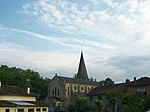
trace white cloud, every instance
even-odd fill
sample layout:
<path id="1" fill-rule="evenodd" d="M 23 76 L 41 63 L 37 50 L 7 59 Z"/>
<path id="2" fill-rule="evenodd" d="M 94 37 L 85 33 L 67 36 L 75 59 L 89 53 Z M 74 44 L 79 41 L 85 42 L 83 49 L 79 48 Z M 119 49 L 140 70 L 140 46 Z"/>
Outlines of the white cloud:
<path id="1" fill-rule="evenodd" d="M 81 45 L 83 46 L 86 56 L 88 68 L 90 73 L 98 79 L 105 77 L 104 73 L 109 75 L 106 75 L 112 77 L 117 81 L 122 77 L 126 77 L 125 73 L 134 72 L 135 70 L 132 66 L 132 70 L 125 69 L 118 66 L 118 64 L 124 64 L 122 57 L 121 62 L 119 56 L 138 56 L 145 57 L 145 54 L 149 56 L 150 52 L 148 49 L 150 48 L 150 31 L 149 33 L 150 25 L 150 12 L 149 14 L 150 6 L 150 0 L 89 0 L 85 1 L 53 0 L 38 0 L 31 3 L 32 4 L 27 4 L 22 7 L 22 12 L 32 17 L 36 18 L 41 25 L 48 30 L 54 29 L 56 33 L 66 34 L 60 38 L 59 36 L 43 35 L 39 33 L 35 33 L 28 31 L 17 29 L 12 29 L 4 27 L 0 25 L 0 36 L 3 42 L 1 46 L 1 52 L 5 55 L 1 55 L 1 61 L 8 63 L 10 62 L 20 65 L 19 59 L 23 64 L 23 66 L 27 66 L 49 72 L 54 71 L 68 71 L 73 71 L 72 73 L 76 72 L 74 65 L 78 60 L 76 52 L 79 50 Z M 11 43 L 4 41 L 6 37 L 13 37 L 18 34 L 25 35 L 31 38 L 35 38 L 39 40 L 43 40 L 51 43 L 55 46 L 59 46 L 61 49 L 56 52 L 52 51 L 51 53 L 46 51 L 45 52 L 37 51 L 30 50 L 24 46 L 15 43 Z M 148 70 L 149 65 L 142 62 L 142 67 L 138 72 L 145 70 L 144 67 Z M 112 61 L 112 57 L 116 57 L 115 59 L 117 63 L 111 63 L 109 66 L 109 61 Z M 144 58 L 139 58 L 137 59 L 141 60 Z M 52 60 L 48 63 L 47 60 Z M 127 64 L 132 65 L 131 62 Z M 58 60 L 55 60 L 57 56 Z M 103 74 L 100 76 L 97 74 Z M 8 62 L 7 59 L 11 60 Z M 7 46 L 9 46 L 7 50 Z M 129 65 L 125 65 L 126 67 Z M 13 58 L 9 57 L 12 56 Z M 15 46 L 15 48 L 12 47 Z"/>
<path id="2" fill-rule="evenodd" d="M 101 4 L 97 9 L 93 10 L 92 11 L 92 7 L 95 5 L 90 5 L 88 0 L 86 4 L 83 4 L 86 8 L 82 9 L 82 5 L 78 3 L 79 2 L 74 3 L 67 1 L 43 1 L 39 0 L 31 4 L 32 5 L 24 10 L 30 12 L 31 14 L 34 10 L 35 11 L 40 15 L 38 17 L 40 22 L 48 27 L 52 28 L 56 28 L 58 30 L 64 30 L 71 31 L 77 33 L 78 31 L 85 34 L 93 36 L 102 36 L 106 38 L 113 39 L 124 40 L 125 37 L 125 39 L 136 38 L 136 35 L 142 35 L 145 33 L 142 31 L 146 29 L 141 26 L 147 22 L 145 21 L 150 19 L 150 16 L 148 12 L 150 7 L 150 3 L 148 0 L 142 1 L 134 0 L 136 1 L 128 1 L 128 0 L 120 4 L 111 0 L 106 0 L 108 1 L 102 0 L 98 1 L 96 0 L 92 0 L 92 2 L 95 2 Z M 103 7 L 102 4 L 108 4 L 107 8 L 100 10 L 99 7 Z M 113 7 L 111 6 L 117 3 L 116 7 L 111 8 Z M 96 7 L 98 5 L 96 4 L 95 4 Z"/>
<path id="3" fill-rule="evenodd" d="M 48 74 L 45 74 L 43 73 L 49 73 L 56 72 L 62 69 L 66 71 L 68 70 L 76 72 L 74 69 L 75 67 L 73 66 L 77 64 L 75 60 L 77 60 L 77 54 L 70 53 L 66 53 L 58 51 L 57 52 L 39 51 L 34 51 L 22 49 L 22 46 L 21 48 L 14 44 L 14 47 L 12 44 L 4 43 L 2 44 L 0 44 L 0 54 L 1 52 L 0 59 L 0 63 L 2 64 L 6 64 L 10 66 L 14 66 L 21 67 L 27 69 L 29 68 L 41 72 L 44 77 L 47 75 L 47 77 L 49 77 Z M 51 76 L 52 78 L 54 74 L 50 74 Z M 67 73 L 68 76 L 68 72 L 64 72 Z M 68 60 L 70 61 L 67 61 Z"/>

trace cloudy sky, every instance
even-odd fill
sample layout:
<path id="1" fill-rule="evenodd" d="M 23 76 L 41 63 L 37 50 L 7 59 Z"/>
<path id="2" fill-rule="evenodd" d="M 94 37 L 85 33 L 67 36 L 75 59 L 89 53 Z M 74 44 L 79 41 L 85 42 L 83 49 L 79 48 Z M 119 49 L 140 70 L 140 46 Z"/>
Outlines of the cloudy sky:
<path id="1" fill-rule="evenodd" d="M 138 78 L 146 76 L 150 76 L 150 0 L 0 0 L 0 64 L 19 67 L 25 69 L 31 69 L 39 72 L 44 77 L 52 78 L 55 73 L 64 76 L 72 77 L 77 72 L 80 56 L 81 49 L 83 50 L 89 77 L 95 78 L 99 81 L 108 77 L 112 78 L 116 82 L 121 82 L 128 78 L 128 79 L 133 80 L 133 76 Z"/>

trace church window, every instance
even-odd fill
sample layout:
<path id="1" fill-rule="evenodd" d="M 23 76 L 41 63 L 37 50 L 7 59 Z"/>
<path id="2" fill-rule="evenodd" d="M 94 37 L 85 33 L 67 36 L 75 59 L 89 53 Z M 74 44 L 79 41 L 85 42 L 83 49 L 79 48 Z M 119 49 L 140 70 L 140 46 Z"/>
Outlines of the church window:
<path id="1" fill-rule="evenodd" d="M 56 97 L 57 90 L 56 86 L 55 89 L 55 95 Z"/>
<path id="2" fill-rule="evenodd" d="M 68 86 L 68 96 L 70 91 L 69 87 Z"/>
<path id="3" fill-rule="evenodd" d="M 88 91 L 90 91 L 90 87 L 88 87 Z"/>
<path id="4" fill-rule="evenodd" d="M 84 88 L 82 86 L 81 88 L 82 92 Z"/>
<path id="5" fill-rule="evenodd" d="M 54 97 L 54 90 L 53 88 L 52 94 Z"/>
<path id="6" fill-rule="evenodd" d="M 57 95 L 59 96 L 59 88 L 57 91 Z"/>
<path id="7" fill-rule="evenodd" d="M 76 88 L 78 87 L 74 86 L 74 90 L 78 89 Z"/>
<path id="8" fill-rule="evenodd" d="M 85 85 L 85 92 L 87 92 L 87 87 Z"/>

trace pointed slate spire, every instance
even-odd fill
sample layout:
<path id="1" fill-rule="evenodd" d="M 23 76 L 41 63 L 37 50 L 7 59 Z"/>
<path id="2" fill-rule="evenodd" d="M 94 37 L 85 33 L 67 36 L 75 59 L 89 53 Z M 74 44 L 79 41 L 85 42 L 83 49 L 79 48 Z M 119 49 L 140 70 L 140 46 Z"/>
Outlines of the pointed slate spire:
<path id="1" fill-rule="evenodd" d="M 89 79 L 88 76 L 85 64 L 83 54 L 81 50 L 80 64 L 79 62 L 79 65 L 78 72 L 76 76 L 76 78 L 81 79 L 87 79 L 88 80 Z"/>

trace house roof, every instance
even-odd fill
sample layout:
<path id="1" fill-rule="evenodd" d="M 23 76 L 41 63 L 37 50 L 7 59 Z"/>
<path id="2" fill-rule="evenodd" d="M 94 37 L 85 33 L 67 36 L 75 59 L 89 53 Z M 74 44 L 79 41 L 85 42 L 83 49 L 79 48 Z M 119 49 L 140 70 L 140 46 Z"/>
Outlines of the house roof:
<path id="1" fill-rule="evenodd" d="M 139 79 L 138 80 L 127 83 L 122 83 L 116 84 L 112 86 L 99 86 L 91 90 L 88 94 L 89 95 L 100 95 L 109 93 L 114 92 L 126 92 L 126 88 L 128 87 L 137 86 L 141 86 L 150 85 L 150 78 L 148 77 L 144 77 Z"/>
<path id="2" fill-rule="evenodd" d="M 46 107 L 49 105 L 46 103 L 34 101 L 8 101 L 2 100 L 4 101 L 0 101 L 0 107 L 18 107 L 16 106 L 25 107 L 30 107 L 28 106 L 33 107 Z"/>
<path id="3" fill-rule="evenodd" d="M 75 78 L 80 79 L 84 79 L 89 80 L 87 72 L 86 67 L 84 60 L 83 54 L 81 50 L 80 64 L 79 62 L 79 65 L 78 72 Z"/>
<path id="4" fill-rule="evenodd" d="M 75 83 L 80 84 L 93 85 L 97 86 L 100 85 L 96 82 L 91 80 L 81 79 L 72 78 L 59 76 L 55 76 L 66 82 L 67 83 Z"/>
<path id="5" fill-rule="evenodd" d="M 91 90 L 88 94 L 89 95 L 99 95 L 97 94 L 101 95 L 113 92 L 125 92 L 126 88 L 125 83 L 120 83 L 122 84 L 118 84 L 111 86 L 99 86 Z"/>
<path id="6" fill-rule="evenodd" d="M 132 82 L 131 85 L 134 86 L 139 86 L 150 85 L 150 78 L 148 77 L 141 77 L 141 78 L 137 80 Z"/>
<path id="7" fill-rule="evenodd" d="M 2 85 L 0 91 L 0 95 L 6 95 L 19 96 L 37 96 L 37 94 L 30 92 L 32 93 L 28 94 L 26 89 L 16 86 L 4 85 Z"/>

